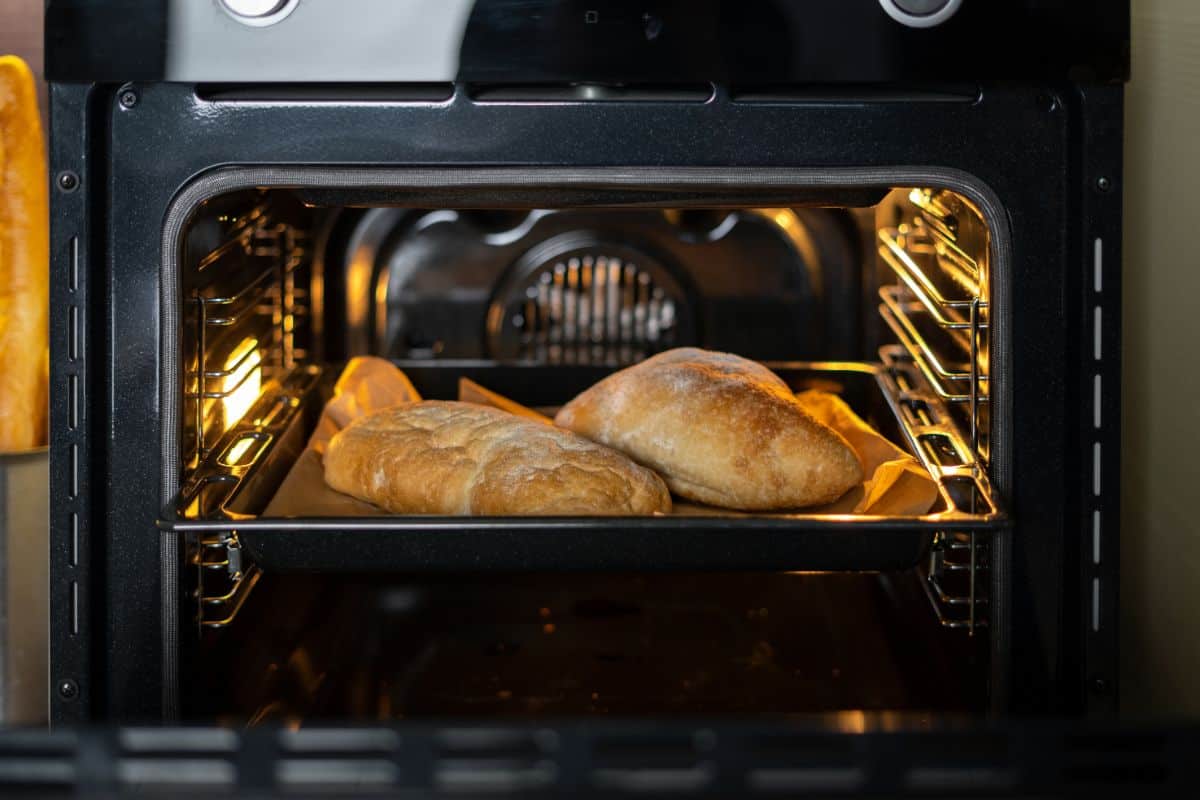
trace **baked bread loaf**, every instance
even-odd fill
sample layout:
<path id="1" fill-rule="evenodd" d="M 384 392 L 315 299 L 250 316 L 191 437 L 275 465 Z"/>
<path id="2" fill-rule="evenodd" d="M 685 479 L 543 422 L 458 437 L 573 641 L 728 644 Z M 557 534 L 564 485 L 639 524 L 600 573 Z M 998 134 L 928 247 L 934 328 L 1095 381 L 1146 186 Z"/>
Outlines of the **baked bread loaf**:
<path id="1" fill-rule="evenodd" d="M 424 401 L 390 408 L 357 419 L 333 437 L 324 456 L 325 482 L 334 489 L 398 514 L 483 515 L 641 515 L 671 511 L 669 490 L 658 476 L 615 451 L 567 431 L 484 406 L 450 401 Z"/>
<path id="2" fill-rule="evenodd" d="M 48 336 L 48 207 L 46 166 L 34 77 L 25 63 L 15 56 L 0 56 L 0 452 L 27 450 L 46 444 Z"/>
<path id="3" fill-rule="evenodd" d="M 863 480 L 863 469 L 855 452 L 841 436 L 809 415 L 786 384 L 766 367 L 738 356 L 682 347 L 662 353 L 604 379 L 572 400 L 556 416 L 556 424 L 625 453 L 636 461 L 657 471 L 675 494 L 703 503 L 741 510 L 787 509 L 831 502 Z"/>

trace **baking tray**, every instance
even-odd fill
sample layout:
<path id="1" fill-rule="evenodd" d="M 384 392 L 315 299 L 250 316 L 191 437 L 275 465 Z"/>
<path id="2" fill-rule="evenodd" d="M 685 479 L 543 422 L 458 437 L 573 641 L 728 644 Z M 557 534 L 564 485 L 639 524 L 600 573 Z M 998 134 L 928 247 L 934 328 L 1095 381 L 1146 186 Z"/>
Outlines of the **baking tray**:
<path id="1" fill-rule="evenodd" d="M 916 516 L 784 513 L 701 516 L 606 517 L 455 517 L 421 516 L 274 517 L 258 516 L 301 451 L 340 370 L 306 368 L 277 388 L 294 410 L 278 430 L 260 430 L 272 442 L 250 474 L 210 476 L 209 485 L 185 487 L 182 500 L 165 509 L 158 526 L 167 533 L 210 534 L 234 531 L 245 553 L 264 570 L 439 572 L 574 570 L 579 571 L 733 570 L 895 570 L 911 568 L 927 552 L 935 533 L 943 531 L 991 531 L 1006 523 L 982 471 L 970 463 L 949 463 L 923 441 L 943 441 L 955 431 L 938 423 L 949 418 L 935 396 L 920 392 L 920 374 L 913 365 L 894 359 L 887 365 L 851 362 L 775 363 L 768 365 L 795 390 L 818 388 L 836 393 L 878 431 L 916 456 L 939 482 L 939 501 L 929 513 Z M 543 366 L 470 361 L 396 362 L 426 399 L 455 399 L 459 377 L 466 377 L 527 406 L 555 407 L 613 371 L 613 367 L 582 365 Z M 268 391 L 259 403 L 278 405 Z"/>

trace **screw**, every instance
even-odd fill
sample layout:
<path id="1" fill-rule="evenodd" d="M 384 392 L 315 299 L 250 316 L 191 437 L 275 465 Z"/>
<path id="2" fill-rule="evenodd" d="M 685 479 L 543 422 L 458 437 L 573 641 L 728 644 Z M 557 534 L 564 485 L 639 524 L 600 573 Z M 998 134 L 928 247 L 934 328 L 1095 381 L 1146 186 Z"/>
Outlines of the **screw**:
<path id="1" fill-rule="evenodd" d="M 644 24 L 644 34 L 646 39 L 651 41 L 657 38 L 661 33 L 663 29 L 663 23 L 661 19 L 646 12 L 642 17 Z"/>
<path id="2" fill-rule="evenodd" d="M 73 171 L 63 171 L 57 177 L 57 184 L 62 191 L 67 192 L 71 192 L 78 188 L 79 182 L 78 176 Z"/>
<path id="3" fill-rule="evenodd" d="M 139 99 L 137 92 L 131 89 L 124 89 L 119 93 L 118 100 L 121 106 L 127 109 L 134 107 L 138 103 Z"/>
<path id="4" fill-rule="evenodd" d="M 1095 694 L 1102 695 L 1106 694 L 1108 691 L 1108 682 L 1102 678 L 1095 678 L 1092 682 L 1092 689 Z"/>
<path id="5" fill-rule="evenodd" d="M 65 700 L 73 700 L 78 696 L 79 690 L 75 681 L 71 679 L 63 679 L 58 685 L 57 689 L 60 696 Z"/>
<path id="6" fill-rule="evenodd" d="M 1096 186 L 1099 191 L 1104 192 L 1110 191 L 1112 187 L 1112 182 L 1107 176 L 1100 176 L 1096 181 Z"/>

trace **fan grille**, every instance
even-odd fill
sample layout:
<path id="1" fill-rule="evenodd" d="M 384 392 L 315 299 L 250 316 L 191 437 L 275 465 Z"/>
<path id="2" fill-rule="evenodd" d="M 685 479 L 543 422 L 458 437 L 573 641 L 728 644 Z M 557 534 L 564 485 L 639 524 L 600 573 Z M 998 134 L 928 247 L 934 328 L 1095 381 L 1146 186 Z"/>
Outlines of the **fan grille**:
<path id="1" fill-rule="evenodd" d="M 549 363 L 631 363 L 673 346 L 678 342 L 680 299 L 677 287 L 662 285 L 651 270 L 638 265 L 636 261 L 601 252 L 585 252 L 550 261 L 529 273 L 507 304 L 503 323 L 508 335 L 500 337 L 517 343 L 517 358 Z"/>

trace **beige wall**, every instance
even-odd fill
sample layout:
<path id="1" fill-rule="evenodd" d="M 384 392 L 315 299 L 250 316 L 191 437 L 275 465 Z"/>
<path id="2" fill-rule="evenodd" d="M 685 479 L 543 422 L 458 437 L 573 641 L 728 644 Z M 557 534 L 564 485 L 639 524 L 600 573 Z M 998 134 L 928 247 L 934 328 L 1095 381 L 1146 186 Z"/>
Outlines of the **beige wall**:
<path id="1" fill-rule="evenodd" d="M 1195 0 L 1133 0 L 1133 80 L 1128 89 L 1126 121 L 1124 300 L 1124 381 L 1122 511 L 1122 709 L 1127 716 L 1178 713 L 1200 716 L 1200 424 L 1200 3 Z"/>

